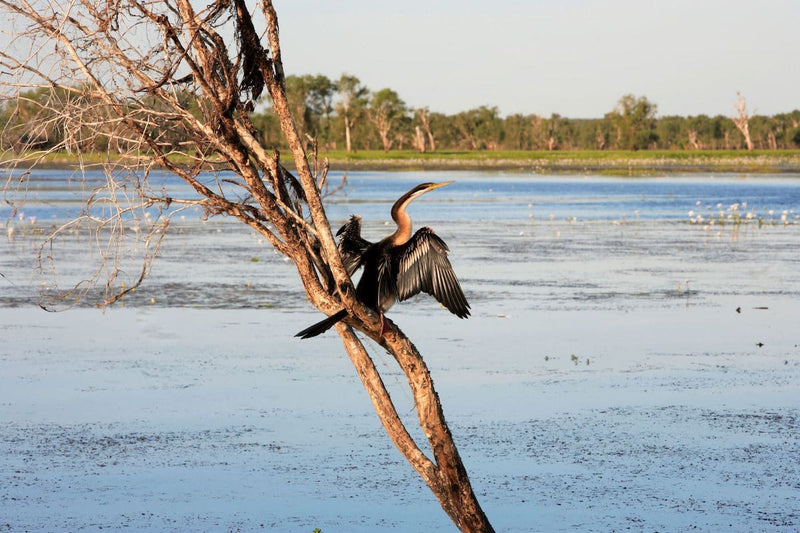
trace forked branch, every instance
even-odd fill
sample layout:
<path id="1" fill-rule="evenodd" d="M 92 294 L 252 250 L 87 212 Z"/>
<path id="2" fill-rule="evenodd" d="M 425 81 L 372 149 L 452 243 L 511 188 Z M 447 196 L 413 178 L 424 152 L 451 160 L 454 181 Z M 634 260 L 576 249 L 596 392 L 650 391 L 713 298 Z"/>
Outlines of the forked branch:
<path id="1" fill-rule="evenodd" d="M 64 143 L 49 144 L 48 128 L 69 123 L 74 151 L 106 151 L 107 161 L 102 164 L 110 183 L 103 197 L 114 203 L 115 178 L 121 170 L 140 177 L 138 205 L 170 211 L 176 205 L 201 205 L 209 215 L 222 214 L 236 218 L 265 236 L 276 249 L 295 263 L 309 302 L 327 315 L 345 307 L 349 317 L 336 328 L 390 438 L 435 494 L 447 514 L 462 531 L 493 531 L 474 494 L 451 434 L 425 362 L 410 340 L 398 329 L 381 336 L 381 321 L 355 299 L 353 285 L 341 261 L 325 212 L 320 188 L 325 186 L 326 163 L 312 165 L 292 117 L 286 93 L 276 12 L 271 0 L 262 0 L 253 14 L 244 0 L 217 0 L 201 11 L 192 0 L 116 0 L 98 6 L 95 0 L 0 0 L 0 9 L 29 26 L 29 32 L 15 35 L 13 45 L 0 54 L 2 85 L 17 88 L 12 115 L 21 119 L 6 127 L 15 133 L 9 173 L 22 183 L 45 154 L 65 149 Z M 428 443 L 424 446 L 414 441 L 401 420 L 373 362 L 354 330 L 374 339 L 396 359 L 413 393 L 419 422 Z M 293 174 L 284 167 L 278 152 L 260 145 L 249 115 L 262 92 L 268 93 L 296 170 Z M 195 196 L 176 198 L 152 192 L 146 185 L 149 169 L 162 167 L 188 184 Z M 126 212 L 120 211 L 116 219 L 92 221 L 111 238 L 104 246 L 113 285 L 116 249 L 113 242 L 124 234 L 115 224 Z M 211 185 L 201 177 L 222 167 L 233 175 Z M 144 232 L 151 247 L 148 262 L 161 234 Z M 54 105 L 68 96 L 70 106 Z M 58 231 L 47 242 L 48 246 L 61 235 Z M 37 90 L 50 95 L 40 100 Z"/>

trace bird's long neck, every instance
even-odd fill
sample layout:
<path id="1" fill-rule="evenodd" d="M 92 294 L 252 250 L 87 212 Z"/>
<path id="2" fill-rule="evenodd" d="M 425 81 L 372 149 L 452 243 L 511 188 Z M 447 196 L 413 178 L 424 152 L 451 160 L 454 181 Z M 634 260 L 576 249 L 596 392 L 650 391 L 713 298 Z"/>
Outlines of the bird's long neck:
<path id="1" fill-rule="evenodd" d="M 404 244 L 411 238 L 412 224 L 411 218 L 406 211 L 406 208 L 412 199 L 408 194 L 400 198 L 393 206 L 391 212 L 392 218 L 397 225 L 397 229 L 389 238 L 393 245 L 398 246 Z"/>

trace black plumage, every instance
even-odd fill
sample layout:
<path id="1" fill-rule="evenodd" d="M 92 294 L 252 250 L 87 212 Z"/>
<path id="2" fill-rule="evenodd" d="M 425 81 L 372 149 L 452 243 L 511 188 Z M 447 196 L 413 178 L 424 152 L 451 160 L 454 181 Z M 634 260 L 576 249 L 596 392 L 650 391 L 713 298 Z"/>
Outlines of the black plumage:
<path id="1" fill-rule="evenodd" d="M 344 265 L 349 275 L 353 275 L 360 267 L 364 270 L 356 288 L 356 295 L 360 302 L 379 313 L 383 324 L 383 314 L 397 301 L 404 301 L 422 292 L 429 294 L 459 318 L 467 318 L 470 314 L 470 308 L 448 258 L 448 246 L 430 227 L 424 227 L 411 235 L 411 219 L 405 209 L 412 200 L 425 193 L 453 182 L 421 184 L 406 193 L 393 205 L 391 215 L 398 227 L 394 233 L 376 243 L 369 242 L 361 236 L 361 218 L 355 215 L 336 232 L 339 238 L 338 247 Z M 342 310 L 300 332 L 295 336 L 309 338 L 321 334 L 348 315 Z"/>

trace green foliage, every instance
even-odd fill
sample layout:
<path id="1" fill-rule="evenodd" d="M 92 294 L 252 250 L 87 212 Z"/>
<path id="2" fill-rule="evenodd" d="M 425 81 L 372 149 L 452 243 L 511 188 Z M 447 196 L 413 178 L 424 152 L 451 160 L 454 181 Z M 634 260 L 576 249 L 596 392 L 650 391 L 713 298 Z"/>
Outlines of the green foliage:
<path id="1" fill-rule="evenodd" d="M 346 149 L 351 152 L 352 142 L 352 138 L 358 130 L 357 129 L 361 124 L 368 105 L 369 90 L 361 82 L 357 77 L 346 74 L 342 74 L 336 85 L 339 98 L 335 106 L 336 113 L 340 123 L 338 127 L 340 132 L 343 132 Z"/>
<path id="2" fill-rule="evenodd" d="M 406 112 L 405 104 L 400 98 L 397 92 L 389 88 L 385 88 L 378 91 L 373 94 L 369 104 L 370 110 L 374 113 L 378 113 L 383 114 L 391 118 L 397 118 Z"/>
<path id="3" fill-rule="evenodd" d="M 316 137 L 322 142 L 327 142 L 331 134 L 331 116 L 334 110 L 333 100 L 338 88 L 326 75 L 304 75 L 302 76 L 287 76 L 285 81 L 287 95 L 296 124 L 300 131 L 301 135 L 306 134 Z"/>
<path id="4" fill-rule="evenodd" d="M 450 115 L 434 112 L 427 112 L 430 129 L 435 137 L 437 152 L 457 150 L 473 151 L 536 150 L 548 151 L 571 150 L 624 150 L 628 151 L 679 150 L 743 150 L 745 146 L 730 117 L 701 115 L 686 117 L 676 116 L 656 117 L 657 106 L 645 97 L 626 94 L 618 101 L 613 110 L 601 118 L 593 119 L 566 118 L 554 113 L 549 117 L 534 115 L 513 114 L 503 118 L 496 106 L 482 106 Z M 372 93 L 356 77 L 344 74 L 335 84 L 334 113 L 324 116 L 319 105 L 304 107 L 304 123 L 327 120 L 329 124 L 320 143 L 332 150 L 343 148 L 348 121 L 354 151 L 382 149 L 386 152 L 411 149 L 415 128 L 422 126 L 418 112 L 408 108 L 396 92 L 388 88 Z M 771 117 L 752 117 L 751 134 L 757 149 L 788 149 L 800 147 L 800 115 L 800 110 Z M 360 120 L 369 113 L 370 120 Z M 320 81 L 317 86 L 328 86 Z"/>
<path id="5" fill-rule="evenodd" d="M 461 148 L 472 150 L 483 149 L 495 149 L 499 148 L 502 135 L 502 122 L 500 118 L 498 109 L 494 107 L 481 106 L 481 107 L 456 114 L 451 118 L 453 127 L 461 141 Z"/>
<path id="6" fill-rule="evenodd" d="M 372 93 L 355 75 L 343 74 L 335 81 L 319 74 L 286 77 L 286 87 L 296 124 L 301 132 L 317 139 L 320 149 L 328 151 L 344 150 L 349 144 L 352 149 L 347 157 L 352 158 L 359 151 L 382 150 L 386 153 L 413 150 L 416 128 L 424 129 L 425 116 L 439 156 L 454 151 L 490 151 L 496 159 L 505 151 L 542 151 L 524 156 L 503 155 L 504 158 L 548 158 L 547 153 L 559 151 L 627 151 L 686 150 L 698 157 L 701 151 L 742 150 L 746 147 L 731 118 L 726 116 L 656 116 L 657 105 L 643 96 L 624 95 L 604 117 L 591 119 L 515 114 L 503 118 L 496 106 L 482 106 L 450 115 L 427 110 L 424 114 L 408 107 L 397 92 L 388 87 Z M 84 153 L 110 151 L 109 137 L 100 135 L 84 143 L 79 124 L 65 124 L 62 110 L 80 105 L 81 91 L 77 87 L 72 91 L 41 88 L 23 93 L 20 98 L 0 103 L 0 150 L 10 150 L 60 147 Z M 750 118 L 750 132 L 756 150 L 786 150 L 800 147 L 800 110 L 773 116 L 754 116 Z M 250 117 L 264 146 L 285 148 L 279 125 L 265 96 L 264 106 Z M 203 116 L 205 103 L 192 92 L 181 89 L 177 95 L 183 105 L 198 117 Z M 173 125 L 159 137 L 166 145 L 179 146 L 185 139 L 180 128 Z M 102 116 L 104 106 L 90 105 L 91 114 L 80 115 L 83 120 L 113 124 Z M 586 156 L 569 154 L 572 160 Z M 430 152 L 418 156 L 432 157 Z"/>
<path id="7" fill-rule="evenodd" d="M 616 132 L 614 148 L 628 150 L 637 150 L 650 148 L 656 145 L 658 138 L 656 131 L 656 105 L 648 101 L 646 97 L 637 98 L 631 94 L 627 94 L 620 99 L 614 111 L 606 115 L 606 119 L 611 123 Z"/>
<path id="8" fill-rule="evenodd" d="M 392 136 L 392 131 L 397 123 L 402 123 L 407 113 L 406 105 L 400 98 L 396 92 L 388 88 L 384 88 L 373 94 L 369 103 L 368 114 L 370 120 L 375 127 L 380 138 L 384 151 L 388 152 L 394 144 L 397 135 Z"/>

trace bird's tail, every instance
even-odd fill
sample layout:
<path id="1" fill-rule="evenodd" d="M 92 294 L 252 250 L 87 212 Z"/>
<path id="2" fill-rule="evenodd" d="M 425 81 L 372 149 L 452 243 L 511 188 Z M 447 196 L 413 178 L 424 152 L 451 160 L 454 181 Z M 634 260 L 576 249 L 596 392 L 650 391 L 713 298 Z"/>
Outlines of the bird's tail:
<path id="1" fill-rule="evenodd" d="M 316 323 L 305 329 L 297 333 L 294 337 L 299 337 L 305 339 L 317 336 L 326 331 L 346 316 L 347 316 L 347 311 L 343 309 L 321 321 Z"/>

